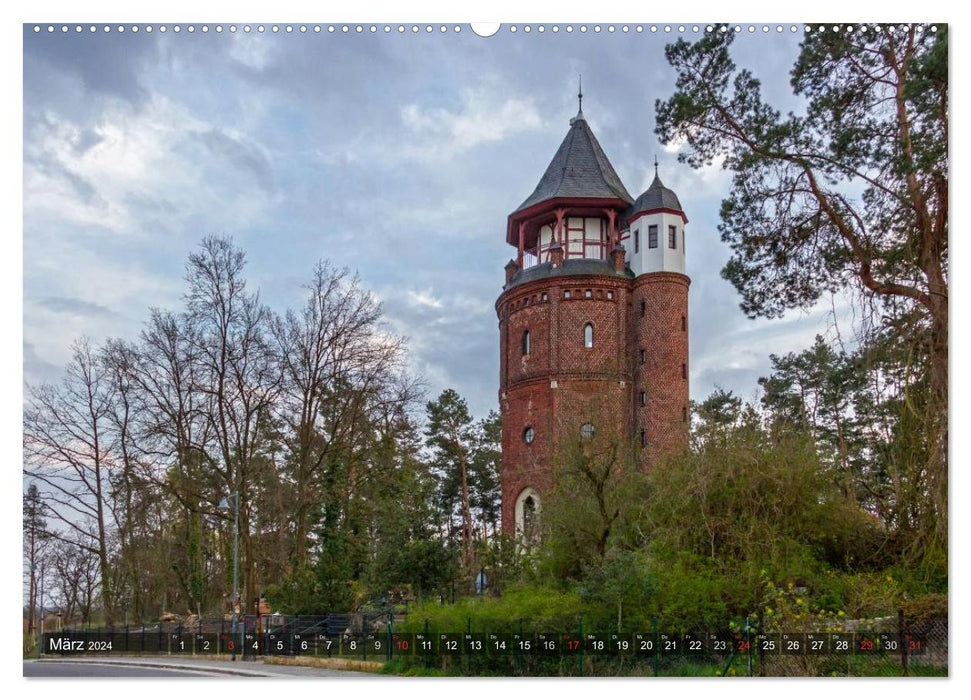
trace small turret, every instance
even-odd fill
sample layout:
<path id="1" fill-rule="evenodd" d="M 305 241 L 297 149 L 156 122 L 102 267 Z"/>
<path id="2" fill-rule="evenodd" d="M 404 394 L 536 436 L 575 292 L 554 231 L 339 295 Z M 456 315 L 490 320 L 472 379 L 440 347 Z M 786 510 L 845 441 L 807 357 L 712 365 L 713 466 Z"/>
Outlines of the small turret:
<path id="1" fill-rule="evenodd" d="M 655 272 L 670 272 L 685 273 L 685 225 L 688 221 L 676 193 L 664 186 L 657 172 L 657 163 L 655 160 L 655 176 L 651 184 L 624 214 L 625 225 L 629 230 L 628 263 L 635 276 Z"/>

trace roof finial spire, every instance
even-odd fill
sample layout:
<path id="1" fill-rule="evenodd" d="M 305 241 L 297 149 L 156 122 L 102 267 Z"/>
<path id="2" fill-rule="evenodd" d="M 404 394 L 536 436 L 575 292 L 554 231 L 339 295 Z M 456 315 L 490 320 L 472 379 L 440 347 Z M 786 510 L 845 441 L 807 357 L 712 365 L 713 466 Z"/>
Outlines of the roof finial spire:
<path id="1" fill-rule="evenodd" d="M 658 177 L 658 161 L 656 153 L 655 156 L 654 161 L 655 173 L 655 177 Z"/>
<path id="2" fill-rule="evenodd" d="M 582 74 L 578 73 L 578 105 L 579 107 L 578 111 L 582 114 L 582 96 L 583 98 L 582 89 Z"/>

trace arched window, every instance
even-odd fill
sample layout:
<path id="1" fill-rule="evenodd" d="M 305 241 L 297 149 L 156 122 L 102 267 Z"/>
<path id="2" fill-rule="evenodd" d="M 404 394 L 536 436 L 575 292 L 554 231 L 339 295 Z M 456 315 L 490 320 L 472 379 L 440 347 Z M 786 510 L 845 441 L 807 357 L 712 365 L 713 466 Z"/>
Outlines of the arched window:
<path id="1" fill-rule="evenodd" d="M 587 348 L 593 348 L 593 327 L 592 323 L 586 323 L 584 327 L 584 346 Z"/>
<path id="2" fill-rule="evenodd" d="M 585 440 L 589 440 L 593 438 L 595 433 L 595 427 L 590 423 L 586 423 L 582 425 L 580 430 L 581 436 Z"/>
<path id="3" fill-rule="evenodd" d="M 532 495 L 530 495 L 524 500 L 523 507 L 523 528 L 524 534 L 529 540 L 531 533 L 535 530 L 536 507 L 536 501 Z"/>
<path id="4" fill-rule="evenodd" d="M 530 354 L 530 330 L 524 330 L 522 338 L 522 354 L 526 355 Z"/>
<path id="5" fill-rule="evenodd" d="M 516 500 L 514 516 L 515 517 L 516 533 L 522 545 L 528 548 L 538 541 L 539 529 L 539 519 L 541 508 L 541 500 L 537 491 L 532 487 L 526 486 Z"/>

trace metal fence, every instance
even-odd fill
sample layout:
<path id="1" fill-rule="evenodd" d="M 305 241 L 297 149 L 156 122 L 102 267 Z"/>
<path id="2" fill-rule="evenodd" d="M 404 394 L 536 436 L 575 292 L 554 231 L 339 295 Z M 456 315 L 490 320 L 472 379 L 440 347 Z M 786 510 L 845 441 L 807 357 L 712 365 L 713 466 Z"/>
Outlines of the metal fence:
<path id="1" fill-rule="evenodd" d="M 393 628 L 395 615 L 384 612 L 369 613 L 332 613 L 314 616 L 264 615 L 239 615 L 234 635 L 231 618 L 203 618 L 109 627 L 83 627 L 67 626 L 62 629 L 45 632 L 41 647 L 42 654 L 95 654 L 230 655 L 234 653 L 246 660 L 266 656 L 309 656 L 346 657 L 384 661 L 388 659 L 386 640 Z"/>
<path id="2" fill-rule="evenodd" d="M 574 620 L 570 630 L 545 631 L 534 629 L 528 620 L 507 623 L 501 632 L 477 628 L 473 619 L 466 619 L 463 630 L 437 629 L 428 621 L 387 613 L 334 613 L 316 616 L 241 615 L 235 637 L 228 617 L 110 628 L 86 629 L 69 628 L 45 633 L 42 648 L 44 654 L 231 655 L 247 660 L 275 656 L 340 658 L 391 663 L 393 671 L 458 675 L 533 676 L 946 676 L 948 672 L 948 619 L 906 620 L 903 614 L 867 624 L 847 623 L 843 628 L 802 632 L 761 631 L 753 620 L 692 633 L 665 632 L 663 623 L 655 618 L 644 632 L 616 632 L 585 628 L 583 619 Z"/>

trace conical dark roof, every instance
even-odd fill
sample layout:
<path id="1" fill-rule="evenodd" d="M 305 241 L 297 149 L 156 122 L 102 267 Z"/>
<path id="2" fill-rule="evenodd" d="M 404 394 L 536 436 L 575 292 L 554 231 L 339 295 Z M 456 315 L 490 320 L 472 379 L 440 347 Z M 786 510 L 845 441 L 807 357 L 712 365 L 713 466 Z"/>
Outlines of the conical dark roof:
<path id="1" fill-rule="evenodd" d="M 683 212 L 681 205 L 677 196 L 673 191 L 665 187 L 657 174 L 648 189 L 638 197 L 629 211 L 625 212 L 626 218 L 630 218 L 642 211 L 661 209 L 666 209 Z"/>
<path id="2" fill-rule="evenodd" d="M 571 127 L 534 191 L 513 213 L 518 212 L 538 203 L 555 198 L 573 197 L 596 198 L 618 198 L 629 203 L 634 201 L 615 171 L 589 126 L 581 110 L 571 122 Z"/>

